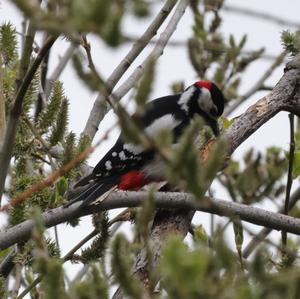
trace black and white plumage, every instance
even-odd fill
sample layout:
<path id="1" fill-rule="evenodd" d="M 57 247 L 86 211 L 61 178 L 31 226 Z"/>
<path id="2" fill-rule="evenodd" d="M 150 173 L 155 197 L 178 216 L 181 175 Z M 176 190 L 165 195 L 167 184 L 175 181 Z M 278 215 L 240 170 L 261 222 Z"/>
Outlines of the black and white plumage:
<path id="1" fill-rule="evenodd" d="M 164 174 L 164 164 L 153 149 L 144 150 L 142 146 L 131 144 L 123 140 L 122 133 L 114 145 L 98 163 L 91 174 L 81 179 L 75 186 L 75 194 L 77 187 L 83 187 L 70 201 L 67 205 L 69 205 L 76 201 L 83 201 L 83 205 L 90 204 L 103 194 L 115 186 L 122 190 L 128 190 L 137 189 L 152 181 L 156 181 L 163 180 Z M 158 98 L 146 104 L 144 111 L 139 117 L 138 122 L 141 127 L 149 137 L 155 137 L 163 129 L 168 129 L 172 131 L 174 144 L 181 135 L 184 129 L 188 126 L 195 115 L 200 115 L 211 128 L 216 136 L 219 134 L 217 119 L 223 112 L 225 99 L 222 93 L 216 85 L 209 81 L 198 81 L 190 86 L 182 93 Z"/>

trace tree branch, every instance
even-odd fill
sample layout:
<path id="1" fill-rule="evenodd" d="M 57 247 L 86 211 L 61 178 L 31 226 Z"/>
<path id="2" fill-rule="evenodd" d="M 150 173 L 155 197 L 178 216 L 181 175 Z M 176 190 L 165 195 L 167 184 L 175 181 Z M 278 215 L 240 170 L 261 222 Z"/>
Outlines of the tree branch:
<path id="1" fill-rule="evenodd" d="M 116 84 L 126 71 L 130 67 L 132 63 L 147 45 L 150 40 L 156 35 L 157 31 L 165 20 L 175 5 L 177 1 L 175 0 L 167 0 L 158 14 L 143 34 L 132 47 L 131 49 L 109 77 L 105 85 L 108 89 L 111 92 Z M 105 97 L 101 94 L 99 94 L 95 101 L 84 130 L 83 133 L 93 139 L 98 129 L 99 124 L 104 117 L 108 110 L 108 109 Z"/>
<path id="2" fill-rule="evenodd" d="M 222 216 L 233 217 L 240 217 L 240 219 L 257 225 L 266 226 L 278 230 L 285 230 L 290 233 L 300 235 L 300 219 L 293 217 L 268 211 L 258 208 L 223 200 L 216 200 L 206 197 L 202 200 L 195 200 L 194 196 L 186 193 L 172 192 L 159 192 L 155 194 L 156 208 L 174 209 L 197 210 Z M 56 208 L 43 213 L 42 217 L 47 228 L 69 221 L 76 218 L 81 217 L 102 211 L 126 207 L 136 207 L 141 205 L 149 196 L 147 192 L 116 192 L 110 194 L 105 200 L 96 205 L 86 207 L 78 209 L 80 203 L 76 203 L 66 208 L 62 207 Z M 26 241 L 31 235 L 34 224 L 34 220 L 27 220 L 11 228 L 6 229 L 0 233 L 0 250 L 6 249 L 16 243 Z"/>

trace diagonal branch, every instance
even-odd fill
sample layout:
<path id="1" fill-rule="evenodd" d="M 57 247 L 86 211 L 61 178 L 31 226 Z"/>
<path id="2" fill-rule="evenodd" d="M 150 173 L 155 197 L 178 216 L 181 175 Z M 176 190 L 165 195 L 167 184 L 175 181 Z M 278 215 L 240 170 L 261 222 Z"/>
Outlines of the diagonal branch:
<path id="1" fill-rule="evenodd" d="M 144 33 L 136 42 L 121 62 L 112 73 L 107 80 L 105 85 L 110 93 L 114 87 L 136 58 L 148 44 L 152 37 L 156 35 L 157 31 L 165 20 L 175 5 L 177 1 L 175 0 L 167 0 L 156 17 L 154 19 Z M 92 139 L 93 139 L 98 129 L 99 124 L 104 117 L 108 110 L 105 96 L 99 94 L 95 101 L 84 130 L 83 133 L 87 135 Z"/>

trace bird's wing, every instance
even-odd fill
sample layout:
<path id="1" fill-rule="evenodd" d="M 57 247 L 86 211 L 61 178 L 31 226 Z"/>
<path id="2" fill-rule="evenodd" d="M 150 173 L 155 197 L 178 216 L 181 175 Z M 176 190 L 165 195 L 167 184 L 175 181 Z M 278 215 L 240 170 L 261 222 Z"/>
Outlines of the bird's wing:
<path id="1" fill-rule="evenodd" d="M 81 189 L 76 193 L 73 192 L 71 197 L 70 197 L 68 202 L 63 207 L 67 207 L 78 201 L 83 201 L 83 203 L 79 206 L 81 207 L 86 206 L 93 202 L 102 195 L 111 189 L 117 184 L 117 180 L 116 177 L 112 176 L 102 180 L 101 182 L 97 181 L 90 181 L 87 185 L 83 187 L 85 189 Z"/>

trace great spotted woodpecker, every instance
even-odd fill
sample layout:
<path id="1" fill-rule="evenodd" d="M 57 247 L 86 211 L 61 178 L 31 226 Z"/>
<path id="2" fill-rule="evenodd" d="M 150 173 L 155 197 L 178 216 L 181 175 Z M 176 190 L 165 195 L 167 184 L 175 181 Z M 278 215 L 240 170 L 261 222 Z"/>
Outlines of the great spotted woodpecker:
<path id="1" fill-rule="evenodd" d="M 100 161 L 96 166 L 91 174 L 81 179 L 74 187 L 75 193 L 75 197 L 71 198 L 67 205 L 69 205 L 77 201 L 83 201 L 82 205 L 87 205 L 93 202 L 106 192 L 116 186 L 120 190 L 136 190 L 151 182 L 163 180 L 164 176 L 164 164 L 154 149 L 149 149 L 145 150 L 142 146 L 132 144 L 125 141 L 121 134 L 114 145 Z M 146 134 L 152 138 L 156 136 L 162 129 L 170 129 L 173 135 L 174 144 L 178 138 L 189 124 L 195 115 L 200 115 L 211 128 L 215 136 L 219 135 L 218 118 L 223 113 L 225 98 L 219 88 L 213 83 L 209 81 L 197 81 L 180 94 L 166 96 L 154 100 L 146 104 L 143 112 L 139 117 L 139 124 Z M 76 194 L 76 188 L 82 189 Z"/>

